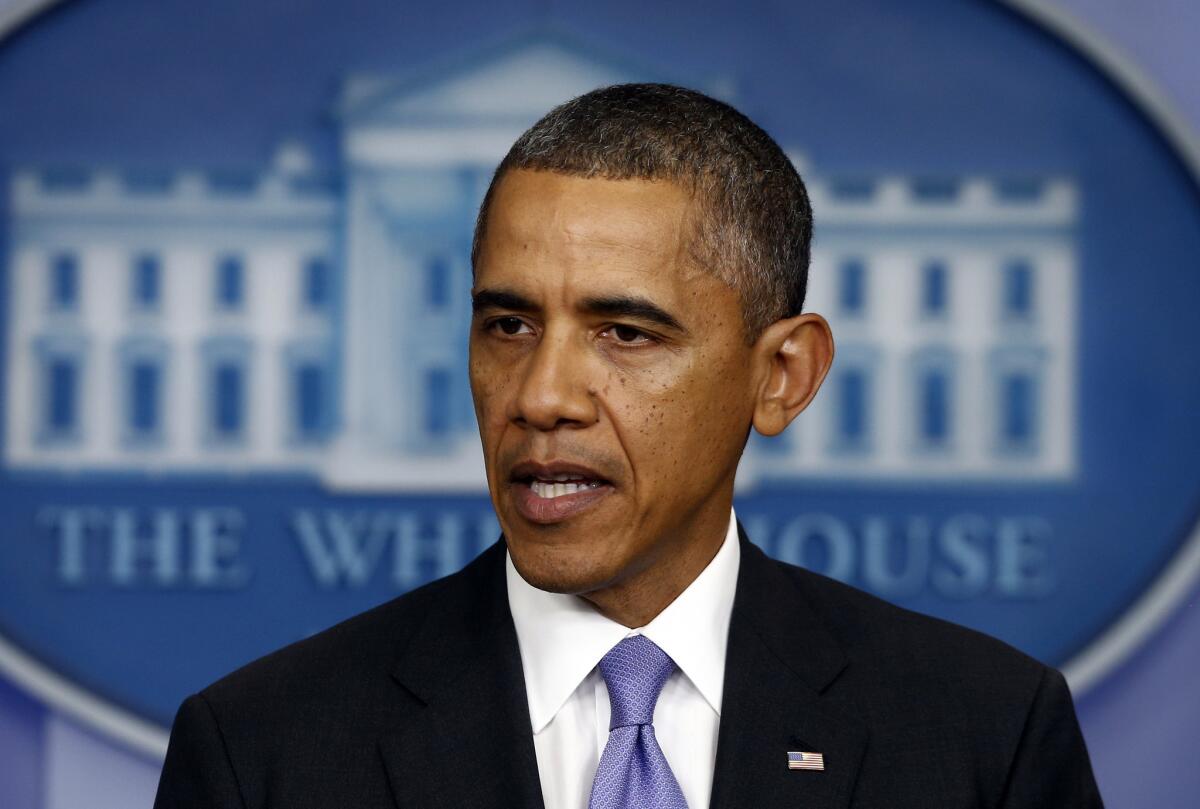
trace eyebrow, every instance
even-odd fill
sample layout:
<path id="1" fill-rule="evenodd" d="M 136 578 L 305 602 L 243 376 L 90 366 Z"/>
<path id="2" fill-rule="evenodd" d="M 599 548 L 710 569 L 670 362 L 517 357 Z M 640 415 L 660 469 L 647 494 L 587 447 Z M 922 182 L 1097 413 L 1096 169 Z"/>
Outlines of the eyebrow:
<path id="1" fill-rule="evenodd" d="M 687 335 L 688 331 L 677 318 L 647 298 L 631 295 L 609 295 L 584 298 L 578 308 L 585 313 L 616 317 L 624 317 L 651 323 Z M 542 309 L 537 303 L 519 293 L 505 289 L 483 289 L 472 292 L 472 307 L 475 314 L 496 309 L 524 312 L 535 312 Z"/>
<path id="2" fill-rule="evenodd" d="M 590 297 L 583 300 L 580 307 L 582 311 L 600 315 L 631 318 L 653 323 L 687 335 L 688 330 L 671 314 L 646 298 L 635 296 L 617 295 L 613 296 Z"/>
<path id="3" fill-rule="evenodd" d="M 527 312 L 539 309 L 536 303 L 520 294 L 505 289 L 485 289 L 472 292 L 472 309 L 475 314 L 490 310 L 501 309 Z"/>

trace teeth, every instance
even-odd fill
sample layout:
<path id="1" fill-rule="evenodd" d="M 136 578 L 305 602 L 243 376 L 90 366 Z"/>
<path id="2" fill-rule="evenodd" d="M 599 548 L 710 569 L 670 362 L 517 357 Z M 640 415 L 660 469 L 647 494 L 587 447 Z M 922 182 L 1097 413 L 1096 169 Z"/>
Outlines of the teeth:
<path id="1" fill-rule="evenodd" d="M 534 479 L 530 484 L 532 491 L 540 498 L 549 499 L 577 493 L 584 490 L 597 488 L 600 484 L 596 481 L 588 481 L 581 483 L 569 483 L 557 482 L 564 479 L 556 476 L 553 480 Z M 565 480 L 571 480 L 568 476 Z"/>

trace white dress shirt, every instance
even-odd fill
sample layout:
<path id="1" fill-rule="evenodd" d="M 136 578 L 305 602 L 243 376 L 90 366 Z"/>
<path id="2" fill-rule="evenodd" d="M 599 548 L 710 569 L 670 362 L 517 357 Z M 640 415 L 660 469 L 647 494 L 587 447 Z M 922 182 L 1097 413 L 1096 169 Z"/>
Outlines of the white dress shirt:
<path id="1" fill-rule="evenodd" d="M 642 633 L 664 650 L 679 666 L 663 686 L 654 714 L 655 735 L 691 809 L 708 809 L 713 775 L 722 698 L 726 644 L 740 557 L 735 517 L 732 513 L 726 537 L 715 557 L 688 587 L 646 626 L 632 630 L 605 617 L 582 597 L 551 593 L 530 586 L 517 572 L 510 558 L 506 560 L 508 598 L 519 642 L 540 781 L 546 809 L 587 809 L 592 783 L 608 734 L 610 707 L 608 691 L 596 665 L 604 655 L 623 638 Z"/>

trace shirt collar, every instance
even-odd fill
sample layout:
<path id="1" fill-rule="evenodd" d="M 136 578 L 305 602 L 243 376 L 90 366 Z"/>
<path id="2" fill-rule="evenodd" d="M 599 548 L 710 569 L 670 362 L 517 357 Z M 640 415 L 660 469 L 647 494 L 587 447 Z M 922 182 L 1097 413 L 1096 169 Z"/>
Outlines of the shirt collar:
<path id="1" fill-rule="evenodd" d="M 506 574 L 508 598 L 520 648 L 533 733 L 544 729 L 608 650 L 627 635 L 645 634 L 669 655 L 719 716 L 723 691 L 725 653 L 740 556 L 735 516 L 732 512 L 725 539 L 712 561 L 672 603 L 645 626 L 632 630 L 603 616 L 583 597 L 546 592 L 532 586 L 522 578 L 506 553 Z"/>

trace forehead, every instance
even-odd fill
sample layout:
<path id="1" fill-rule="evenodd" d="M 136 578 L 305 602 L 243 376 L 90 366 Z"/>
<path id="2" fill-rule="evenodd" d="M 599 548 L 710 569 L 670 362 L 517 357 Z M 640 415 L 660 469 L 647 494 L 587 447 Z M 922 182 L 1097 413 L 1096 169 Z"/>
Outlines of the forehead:
<path id="1" fill-rule="evenodd" d="M 689 251 L 696 206 L 690 194 L 674 182 L 651 180 L 618 180 L 578 177 L 549 171 L 510 170 L 499 182 L 491 200 L 478 269 L 487 275 L 535 272 L 542 280 L 580 274 L 594 279 L 613 274 L 624 275 L 640 273 L 661 282 L 689 280 L 697 273 Z"/>

